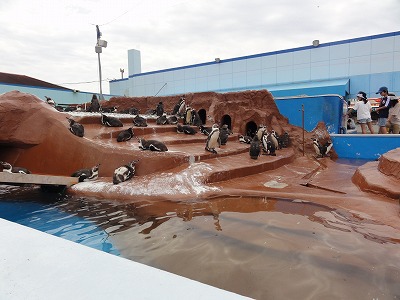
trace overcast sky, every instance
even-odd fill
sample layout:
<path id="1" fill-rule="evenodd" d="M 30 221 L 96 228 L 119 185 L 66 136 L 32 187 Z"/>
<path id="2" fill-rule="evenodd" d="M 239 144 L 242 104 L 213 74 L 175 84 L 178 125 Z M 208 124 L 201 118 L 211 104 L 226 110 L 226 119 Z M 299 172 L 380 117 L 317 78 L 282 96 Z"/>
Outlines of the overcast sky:
<path id="1" fill-rule="evenodd" d="M 120 68 L 125 69 L 124 78 L 128 75 L 127 49 L 141 50 L 142 72 L 171 68 L 212 61 L 217 57 L 225 59 L 310 45 L 315 38 L 324 43 L 400 30 L 400 0 L 248 0 L 244 1 L 234 0 L 141 0 L 107 0 L 0 0 L 0 72 L 25 75 L 70 88 L 90 92 L 99 92 L 98 58 L 95 52 L 96 36 L 95 24 L 100 25 L 101 37 L 109 43 L 101 55 L 103 93 L 109 93 L 109 80 L 121 78 Z"/>

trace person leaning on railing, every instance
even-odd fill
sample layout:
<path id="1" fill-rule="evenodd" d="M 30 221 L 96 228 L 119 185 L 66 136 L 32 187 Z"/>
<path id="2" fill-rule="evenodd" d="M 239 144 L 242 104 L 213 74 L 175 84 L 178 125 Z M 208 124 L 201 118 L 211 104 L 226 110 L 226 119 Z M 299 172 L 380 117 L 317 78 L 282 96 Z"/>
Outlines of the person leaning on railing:
<path id="1" fill-rule="evenodd" d="M 400 132 L 400 105 L 398 102 L 398 98 L 396 97 L 392 97 L 390 101 L 388 117 L 386 125 L 387 131 L 395 134 L 399 134 Z"/>
<path id="2" fill-rule="evenodd" d="M 386 124 L 388 116 L 389 107 L 390 99 L 391 99 L 388 92 L 388 88 L 384 86 L 379 88 L 378 92 L 376 92 L 376 94 L 380 94 L 381 98 L 379 107 L 374 110 L 378 113 L 378 119 L 379 133 L 381 134 L 385 134 L 387 133 Z"/>
<path id="3" fill-rule="evenodd" d="M 362 133 L 365 134 L 367 133 L 367 125 L 372 135 L 373 134 L 374 134 L 373 126 L 372 125 L 371 112 L 372 108 L 371 105 L 366 96 L 366 92 L 360 91 L 357 95 L 357 101 L 352 109 L 351 107 L 350 110 L 346 113 L 350 116 L 353 110 L 354 112 L 354 109 L 357 113 L 357 120 L 358 122 L 361 126 Z"/>

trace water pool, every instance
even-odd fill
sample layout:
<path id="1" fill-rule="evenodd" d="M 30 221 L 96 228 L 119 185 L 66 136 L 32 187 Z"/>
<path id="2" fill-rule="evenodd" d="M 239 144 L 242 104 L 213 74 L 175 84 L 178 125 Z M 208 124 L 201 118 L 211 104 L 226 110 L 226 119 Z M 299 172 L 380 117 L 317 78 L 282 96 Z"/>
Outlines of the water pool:
<path id="1" fill-rule="evenodd" d="M 258 299 L 400 299 L 400 232 L 356 212 L 334 209 L 309 202 L 283 199 L 242 197 L 228 197 L 180 202 L 164 201 L 134 201 L 122 204 L 103 200 L 55 196 L 41 193 L 36 190 L 11 188 L 0 193 L 0 217 L 32 227 L 155 267 L 224 289 Z"/>

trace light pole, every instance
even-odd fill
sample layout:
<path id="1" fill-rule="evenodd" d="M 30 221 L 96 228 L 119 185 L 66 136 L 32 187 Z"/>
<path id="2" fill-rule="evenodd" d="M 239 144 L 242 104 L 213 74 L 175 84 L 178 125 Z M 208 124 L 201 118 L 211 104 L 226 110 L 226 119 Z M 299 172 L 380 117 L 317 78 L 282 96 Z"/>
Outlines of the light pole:
<path id="1" fill-rule="evenodd" d="M 102 48 L 106 48 L 107 46 L 107 41 L 103 40 L 100 39 L 102 35 L 99 29 L 99 27 L 100 26 L 96 25 L 97 38 L 97 42 L 95 47 L 95 51 L 98 55 L 99 74 L 100 92 L 100 100 L 104 100 L 104 97 L 102 91 L 102 75 L 101 68 L 100 53 L 102 53 Z"/>
<path id="2" fill-rule="evenodd" d="M 123 77 L 124 69 L 122 68 L 120 68 L 121 75 L 121 79 L 123 79 Z"/>

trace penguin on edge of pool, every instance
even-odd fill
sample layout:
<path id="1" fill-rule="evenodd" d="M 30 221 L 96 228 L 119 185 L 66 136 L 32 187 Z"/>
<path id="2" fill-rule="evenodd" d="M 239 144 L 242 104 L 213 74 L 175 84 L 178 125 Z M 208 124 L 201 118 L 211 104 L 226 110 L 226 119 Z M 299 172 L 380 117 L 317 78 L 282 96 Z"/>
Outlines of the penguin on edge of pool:
<path id="1" fill-rule="evenodd" d="M 214 124 L 212 127 L 212 131 L 210 132 L 206 141 L 206 143 L 205 150 L 206 150 L 212 153 L 217 154 L 217 151 L 214 149 L 221 146 L 220 133 L 220 132 L 218 124 Z"/>
<path id="2" fill-rule="evenodd" d="M 100 164 L 97 164 L 97 165 L 89 169 L 81 169 L 75 172 L 70 176 L 72 177 L 78 177 L 80 182 L 95 180 L 98 178 L 99 168 Z"/>
<path id="3" fill-rule="evenodd" d="M 135 166 L 138 162 L 140 160 L 134 160 L 123 166 L 119 167 L 114 170 L 113 177 L 113 184 L 117 184 L 128 180 L 132 178 L 134 175 L 136 170 Z"/>
<path id="4" fill-rule="evenodd" d="M 111 117 L 101 113 L 101 123 L 106 126 L 111 127 L 123 127 L 123 123 L 117 118 L 115 117 Z"/>
<path id="5" fill-rule="evenodd" d="M 132 127 L 129 128 L 120 132 L 117 137 L 117 142 L 122 142 L 130 140 L 134 135 L 134 133 Z"/>
<path id="6" fill-rule="evenodd" d="M 6 162 L 0 161 L 0 165 L 1 164 L 3 168 L 3 172 L 12 173 L 28 174 L 32 174 L 31 173 L 27 168 L 19 167 L 13 167 L 10 163 Z"/>
<path id="7" fill-rule="evenodd" d="M 81 124 L 72 119 L 73 118 L 65 117 L 67 118 L 69 122 L 70 128 L 69 127 L 70 132 L 79 137 L 83 137 L 84 135 L 84 126 Z"/>

